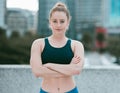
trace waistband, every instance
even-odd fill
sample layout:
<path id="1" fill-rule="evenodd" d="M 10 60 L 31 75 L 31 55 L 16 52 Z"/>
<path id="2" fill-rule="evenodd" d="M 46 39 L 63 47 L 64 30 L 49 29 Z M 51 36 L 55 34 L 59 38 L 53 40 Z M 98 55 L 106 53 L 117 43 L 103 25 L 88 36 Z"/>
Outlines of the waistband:
<path id="1" fill-rule="evenodd" d="M 79 93 L 77 87 L 76 87 L 71 90 L 67 92 L 64 93 Z M 50 93 L 46 91 L 41 88 L 40 91 L 40 93 Z"/>
<path id="2" fill-rule="evenodd" d="M 78 90 L 76 86 L 75 88 L 74 88 L 71 90 L 67 92 L 64 93 L 78 93 Z"/>
<path id="3" fill-rule="evenodd" d="M 39 93 L 49 93 L 47 92 L 41 88 Z"/>

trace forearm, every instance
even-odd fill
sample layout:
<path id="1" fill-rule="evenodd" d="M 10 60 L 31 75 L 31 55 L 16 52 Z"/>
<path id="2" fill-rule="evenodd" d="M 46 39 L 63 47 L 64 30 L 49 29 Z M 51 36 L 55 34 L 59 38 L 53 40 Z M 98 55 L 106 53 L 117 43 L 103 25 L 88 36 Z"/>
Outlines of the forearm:
<path id="1" fill-rule="evenodd" d="M 43 66 L 41 66 L 37 69 L 36 70 L 35 72 L 37 77 L 47 77 L 45 78 L 50 77 L 55 77 L 53 78 L 61 77 L 65 77 L 65 75 L 61 73 L 56 71 Z"/>
<path id="2" fill-rule="evenodd" d="M 79 74 L 79 72 L 80 70 L 78 65 L 74 64 L 68 64 L 64 65 L 58 64 L 49 63 L 45 65 L 47 66 L 45 67 L 47 67 L 52 70 L 54 70 L 63 74 L 67 76 L 71 76 L 74 75 Z"/>
<path id="3" fill-rule="evenodd" d="M 64 64 L 66 65 L 62 64 L 64 65 L 60 64 L 56 64 L 50 63 L 45 64 L 46 67 L 52 70 L 58 71 L 59 72 L 68 76 L 75 75 L 80 73 L 83 67 L 83 62 L 82 58 L 81 58 L 78 56 L 74 56 L 71 61 L 70 64 Z"/>

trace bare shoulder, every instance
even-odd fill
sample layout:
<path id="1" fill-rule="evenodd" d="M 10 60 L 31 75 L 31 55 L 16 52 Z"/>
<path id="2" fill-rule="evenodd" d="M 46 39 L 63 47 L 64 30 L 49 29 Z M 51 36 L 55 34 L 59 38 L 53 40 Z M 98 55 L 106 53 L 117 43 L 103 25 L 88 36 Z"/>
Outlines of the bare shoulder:
<path id="1" fill-rule="evenodd" d="M 79 55 L 83 53 L 84 55 L 84 47 L 82 43 L 82 42 L 76 40 L 72 40 L 71 45 L 72 50 L 74 54 L 75 55 Z M 79 52 L 80 51 L 82 52 Z"/>
<path id="2" fill-rule="evenodd" d="M 44 43 L 44 38 L 40 38 L 35 40 L 34 40 L 32 44 L 33 45 L 40 45 Z"/>
<path id="3" fill-rule="evenodd" d="M 44 42 L 44 38 L 41 38 L 34 40 L 32 44 L 42 44 Z"/>
<path id="4" fill-rule="evenodd" d="M 34 48 L 38 49 L 38 48 L 42 50 L 44 46 L 44 38 L 41 38 L 34 40 L 32 44 L 32 48 Z"/>
<path id="5" fill-rule="evenodd" d="M 79 47 L 83 48 L 83 46 L 82 42 L 81 42 L 77 40 L 72 40 L 72 45 L 75 47 Z"/>

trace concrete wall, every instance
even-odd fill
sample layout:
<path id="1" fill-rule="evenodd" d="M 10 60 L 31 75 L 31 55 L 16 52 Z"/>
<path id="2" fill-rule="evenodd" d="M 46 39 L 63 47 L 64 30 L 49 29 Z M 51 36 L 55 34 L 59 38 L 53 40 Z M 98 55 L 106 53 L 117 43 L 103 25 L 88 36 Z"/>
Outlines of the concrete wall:
<path id="1" fill-rule="evenodd" d="M 82 71 L 81 75 L 77 76 L 75 76 L 75 78 L 78 88 L 80 92 L 81 93 L 120 93 L 120 67 L 118 66 L 105 66 L 107 67 L 101 66 L 95 66 L 93 67 L 84 67 L 83 71 Z M 30 66 L 26 65 L 0 65 L 0 93 L 39 93 L 40 86 L 41 82 L 41 79 L 39 78 L 37 78 L 32 74 Z"/>

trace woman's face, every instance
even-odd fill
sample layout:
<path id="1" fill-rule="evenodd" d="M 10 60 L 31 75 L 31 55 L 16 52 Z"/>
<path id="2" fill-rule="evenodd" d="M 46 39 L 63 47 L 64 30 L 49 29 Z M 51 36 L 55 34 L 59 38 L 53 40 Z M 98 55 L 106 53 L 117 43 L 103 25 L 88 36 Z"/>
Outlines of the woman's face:
<path id="1" fill-rule="evenodd" d="M 53 12 L 50 19 L 50 26 L 54 34 L 55 33 L 62 33 L 67 31 L 65 30 L 67 30 L 69 25 L 69 21 L 66 15 L 66 13 L 59 11 L 55 11 L 57 12 Z"/>

